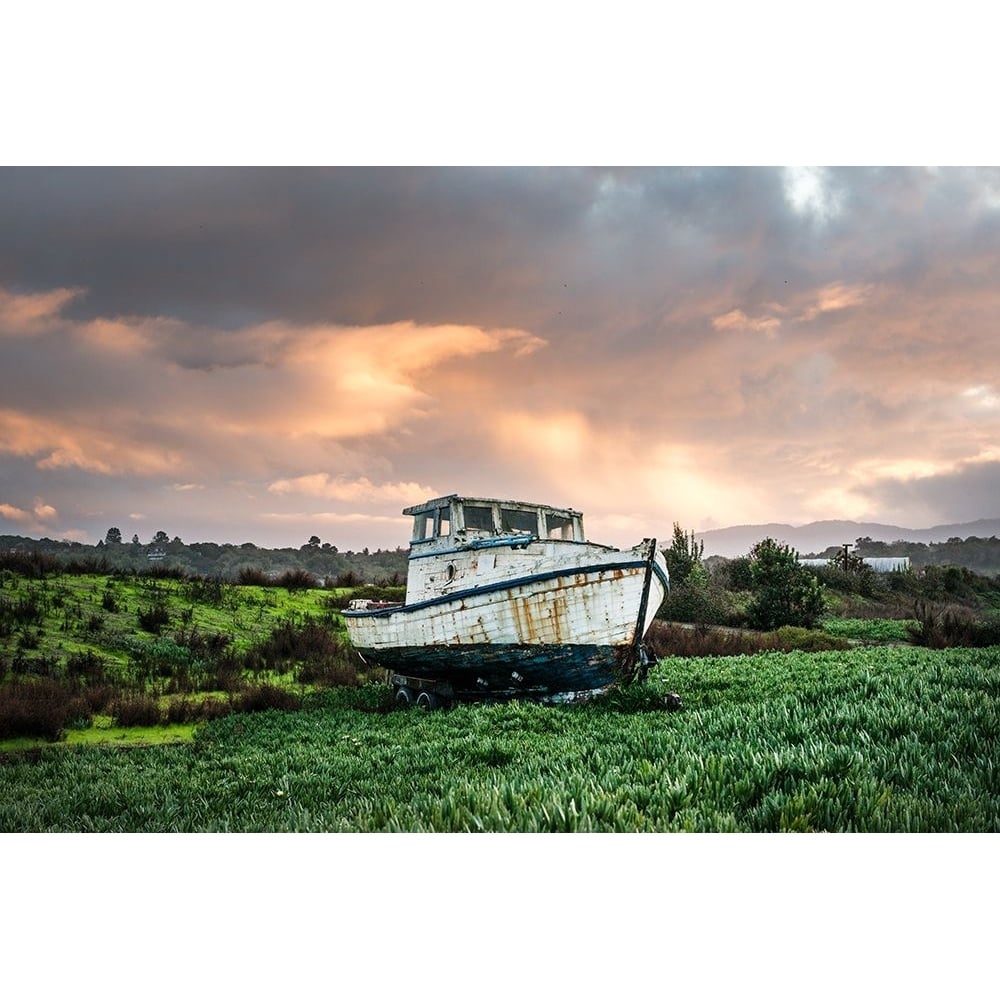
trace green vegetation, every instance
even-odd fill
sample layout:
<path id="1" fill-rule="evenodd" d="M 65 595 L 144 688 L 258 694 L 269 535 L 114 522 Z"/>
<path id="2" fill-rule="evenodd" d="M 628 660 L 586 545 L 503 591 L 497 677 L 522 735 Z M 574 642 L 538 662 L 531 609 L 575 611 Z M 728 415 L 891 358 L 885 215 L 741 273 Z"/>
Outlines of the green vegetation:
<path id="1" fill-rule="evenodd" d="M 915 619 L 904 620 L 894 619 L 828 618 L 822 621 L 821 626 L 824 632 L 834 636 L 871 644 L 888 643 L 905 643 L 910 641 L 913 629 L 917 624 Z"/>
<path id="2" fill-rule="evenodd" d="M 754 546 L 749 555 L 753 596 L 747 609 L 749 623 L 753 628 L 772 629 L 787 625 L 813 627 L 823 612 L 825 603 L 820 584 L 814 575 L 797 562 L 797 554 L 794 550 L 769 538 L 765 538 Z"/>
<path id="3" fill-rule="evenodd" d="M 238 586 L 215 579 L 164 576 L 26 575 L 0 568 L 0 740 L 30 737 L 52 740 L 92 726 L 101 715 L 110 716 L 119 727 L 182 724 L 207 720 L 229 712 L 294 707 L 303 693 L 317 686 L 359 684 L 366 678 L 358 673 L 359 662 L 350 651 L 339 612 L 351 595 L 350 589 L 301 589 L 295 570 L 285 587 Z M 402 596 L 401 588 L 367 587 L 361 591 L 382 596 Z"/>
<path id="4" fill-rule="evenodd" d="M 277 578 L 245 565 L 234 582 L 162 566 L 99 573 L 83 563 L 61 567 L 40 555 L 0 554 L 0 830 L 471 830 L 844 830 L 999 830 L 1000 822 L 995 764 L 1000 688 L 1000 583 L 951 567 L 883 578 L 857 567 L 803 571 L 787 547 L 761 543 L 748 558 L 704 565 L 699 547 L 675 525 L 672 558 L 682 577 L 660 614 L 690 613 L 693 624 L 656 621 L 645 641 L 659 661 L 645 682 L 587 702 L 547 707 L 526 703 L 465 705 L 434 713 L 398 710 L 380 672 L 367 677 L 349 648 L 340 612 L 353 596 L 402 600 L 404 590 L 387 579 L 365 585 L 356 574 L 325 590 L 304 567 L 287 567 Z"/>
<path id="5" fill-rule="evenodd" d="M 0 830 L 492 831 L 666 831 L 671 830 L 1000 831 L 1000 790 L 995 763 L 1000 722 L 1000 650 L 940 650 L 882 647 L 830 652 L 662 660 L 647 681 L 589 703 L 550 707 L 521 703 L 459 707 L 441 712 L 390 710 L 391 691 L 383 685 L 314 693 L 301 711 L 228 716 L 198 728 L 194 743 L 123 751 L 104 747 L 51 747 L 0 766 Z M 680 693 L 685 709 L 667 713 L 662 704 L 668 691 Z"/>
<path id="6" fill-rule="evenodd" d="M 897 541 L 889 543 L 874 541 L 869 537 L 857 538 L 855 553 L 858 557 L 873 556 L 908 556 L 914 569 L 921 569 L 932 566 L 941 567 L 960 567 L 982 575 L 1000 575 L 1000 540 L 995 535 L 988 538 L 970 536 L 964 539 L 954 537 L 940 543 L 928 543 Z"/>
<path id="7" fill-rule="evenodd" d="M 684 584 L 695 570 L 701 568 L 704 548 L 704 543 L 696 541 L 694 531 L 685 533 L 678 523 L 674 521 L 671 545 L 664 553 L 672 588 Z"/>

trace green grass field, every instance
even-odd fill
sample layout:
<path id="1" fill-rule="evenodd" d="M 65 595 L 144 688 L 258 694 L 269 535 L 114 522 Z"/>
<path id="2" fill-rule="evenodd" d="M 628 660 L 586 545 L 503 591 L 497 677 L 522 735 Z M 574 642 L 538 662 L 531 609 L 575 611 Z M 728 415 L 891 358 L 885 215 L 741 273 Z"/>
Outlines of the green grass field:
<path id="1" fill-rule="evenodd" d="M 549 707 L 526 703 L 462 706 L 439 712 L 388 710 L 390 691 L 379 685 L 314 693 L 304 711 L 232 715 L 201 726 L 188 744 L 126 748 L 56 745 L 24 755 L 8 755 L 0 769 L 0 830 L 7 831 L 895 831 L 999 831 L 1000 785 L 996 767 L 1000 712 L 1000 647 L 975 650 L 861 647 L 848 651 L 662 660 L 643 686 L 624 689 L 591 703 Z M 679 712 L 662 710 L 665 692 L 678 691 L 686 706 Z"/>
<path id="2" fill-rule="evenodd" d="M 124 678 L 139 652 L 158 643 L 165 649 L 177 633 L 227 636 L 236 652 L 244 652 L 283 622 L 301 622 L 307 617 L 338 628 L 343 624 L 329 602 L 348 591 L 310 589 L 289 591 L 280 587 L 239 586 L 214 581 L 60 574 L 49 578 L 33 579 L 0 570 L 0 599 L 12 620 L 14 608 L 20 610 L 19 621 L 13 621 L 0 634 L 0 657 L 22 656 L 35 662 L 58 661 L 74 653 L 91 653 L 101 656 Z M 160 608 L 162 619 L 153 631 L 140 626 L 139 615 Z"/>

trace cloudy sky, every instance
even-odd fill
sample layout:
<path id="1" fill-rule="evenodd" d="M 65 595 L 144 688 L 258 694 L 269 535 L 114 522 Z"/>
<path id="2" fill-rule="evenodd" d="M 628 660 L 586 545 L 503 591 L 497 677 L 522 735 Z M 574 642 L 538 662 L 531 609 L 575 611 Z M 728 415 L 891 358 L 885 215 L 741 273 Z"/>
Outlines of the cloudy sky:
<path id="1" fill-rule="evenodd" d="M 919 527 L 1000 515 L 1000 171 L 986 169 L 736 168 L 706 169 L 356 168 L 11 168 L 0 171 L 0 532 L 95 542 L 113 525 L 146 541 L 157 530 L 196 540 L 299 546 L 313 533 L 343 549 L 407 544 L 403 505 L 451 492 L 525 499 L 582 509 L 591 538 L 619 545 L 668 535 L 673 521 L 697 530 L 740 523 L 853 518 Z"/>

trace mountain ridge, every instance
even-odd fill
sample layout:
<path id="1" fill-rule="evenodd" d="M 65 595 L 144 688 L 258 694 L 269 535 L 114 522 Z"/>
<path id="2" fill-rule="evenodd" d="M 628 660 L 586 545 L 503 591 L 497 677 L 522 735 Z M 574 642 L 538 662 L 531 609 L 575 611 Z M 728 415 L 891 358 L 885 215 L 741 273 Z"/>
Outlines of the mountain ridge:
<path id="1" fill-rule="evenodd" d="M 730 558 L 746 555 L 756 543 L 767 536 L 794 548 L 801 554 L 814 552 L 821 553 L 830 546 L 854 543 L 857 538 L 868 537 L 875 541 L 889 542 L 904 541 L 928 543 L 944 542 L 953 537 L 967 538 L 972 536 L 986 538 L 1000 535 L 1000 517 L 967 522 L 937 525 L 929 528 L 911 528 L 874 522 L 859 522 L 848 520 L 821 520 L 798 526 L 774 522 L 755 525 L 738 525 L 695 533 L 696 540 L 704 542 L 704 556 L 718 555 Z"/>

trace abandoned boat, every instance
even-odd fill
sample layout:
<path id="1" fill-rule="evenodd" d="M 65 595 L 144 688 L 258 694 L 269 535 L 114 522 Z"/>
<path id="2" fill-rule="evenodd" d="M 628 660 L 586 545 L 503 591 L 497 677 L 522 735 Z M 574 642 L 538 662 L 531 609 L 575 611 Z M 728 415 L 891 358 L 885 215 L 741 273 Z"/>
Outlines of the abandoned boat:
<path id="1" fill-rule="evenodd" d="M 520 697 L 570 697 L 642 675 L 650 658 L 641 642 L 670 585 L 665 561 L 652 538 L 626 551 L 586 541 L 581 512 L 530 503 L 450 495 L 404 509 L 413 519 L 405 604 L 352 600 L 344 616 L 352 644 L 365 662 L 392 672 L 399 702 L 434 707 L 441 701 Z"/>

